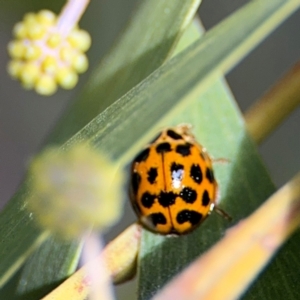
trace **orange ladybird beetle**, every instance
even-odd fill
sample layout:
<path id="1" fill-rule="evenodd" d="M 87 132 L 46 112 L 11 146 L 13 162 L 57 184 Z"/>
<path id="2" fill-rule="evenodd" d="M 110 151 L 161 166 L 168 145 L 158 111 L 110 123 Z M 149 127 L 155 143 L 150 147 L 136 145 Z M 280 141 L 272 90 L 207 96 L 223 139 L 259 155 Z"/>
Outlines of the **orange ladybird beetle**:
<path id="1" fill-rule="evenodd" d="M 150 230 L 162 234 L 172 234 L 179 235 L 187 233 L 195 229 L 211 212 L 214 209 L 225 217 L 229 219 L 228 215 L 216 206 L 217 191 L 218 186 L 214 176 L 212 165 L 212 161 L 205 148 L 198 144 L 190 131 L 190 126 L 184 124 L 171 128 L 167 128 L 160 133 L 156 139 L 137 155 L 133 161 L 130 185 L 130 197 L 132 205 L 141 223 Z"/>

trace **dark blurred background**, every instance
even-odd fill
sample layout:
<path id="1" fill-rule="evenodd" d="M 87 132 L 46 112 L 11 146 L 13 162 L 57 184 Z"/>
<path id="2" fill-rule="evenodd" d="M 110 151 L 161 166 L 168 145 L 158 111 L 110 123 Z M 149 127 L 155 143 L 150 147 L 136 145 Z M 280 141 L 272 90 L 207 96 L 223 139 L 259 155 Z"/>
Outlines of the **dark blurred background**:
<path id="1" fill-rule="evenodd" d="M 1 0 L 0 5 L 0 134 L 0 207 L 1 209 L 14 193 L 23 177 L 29 160 L 40 148 L 45 138 L 76 92 L 88 77 L 90 71 L 80 77 L 80 84 L 72 91 L 60 91 L 52 97 L 41 97 L 32 92 L 27 92 L 20 87 L 19 83 L 10 79 L 6 72 L 6 66 L 8 59 L 6 48 L 7 44 L 12 38 L 11 31 L 14 24 L 22 19 L 24 13 L 45 8 L 58 12 L 63 5 L 65 1 L 27 0 L 13 0 L 7 1 Z M 239 106 L 243 112 L 258 98 L 272 86 L 300 58 L 300 10 L 291 17 L 261 44 L 226 77 Z M 88 54 L 92 66 L 96 63 L 109 48 L 117 36 L 123 29 L 138 0 L 93 0 L 90 5 L 80 24 L 82 28 L 88 30 L 94 39 L 92 47 Z M 300 109 L 299 108 L 258 148 L 276 186 L 280 187 L 300 170 L 300 136 L 299 132 L 300 120 Z M 249 1 L 235 0 L 203 0 L 199 13 L 205 28 L 208 29 Z M 107 236 L 108 240 L 115 236 L 135 219 L 130 207 L 126 204 L 123 220 Z M 134 292 L 132 282 L 117 288 L 118 299 L 131 299 Z M 98 22 L 97 26 L 93 25 Z"/>

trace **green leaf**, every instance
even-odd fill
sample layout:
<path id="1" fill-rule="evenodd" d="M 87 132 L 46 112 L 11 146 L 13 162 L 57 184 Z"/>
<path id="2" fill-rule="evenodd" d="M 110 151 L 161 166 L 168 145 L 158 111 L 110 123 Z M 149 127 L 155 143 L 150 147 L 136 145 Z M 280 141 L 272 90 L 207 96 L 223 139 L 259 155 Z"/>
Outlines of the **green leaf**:
<path id="1" fill-rule="evenodd" d="M 300 232 L 298 230 L 287 242 L 278 253 L 264 272 L 260 275 L 246 294 L 245 293 L 244 299 L 250 300 L 261 299 L 279 299 L 299 300 L 299 291 L 298 284 L 300 279 L 299 270 L 300 266 L 299 257 Z"/>
<path id="2" fill-rule="evenodd" d="M 257 35 L 262 38 L 261 29 L 265 35 L 281 21 L 292 11 L 291 7 L 278 2 L 267 5 L 265 1 L 258 1 L 252 3 L 239 13 L 224 22 L 207 34 L 203 40 L 198 42 L 185 52 L 159 69 L 146 80 L 108 108 L 74 137 L 70 143 L 89 138 L 99 147 L 110 153 L 113 158 L 120 159 L 120 163 L 126 164 L 133 153 L 141 145 L 151 136 L 151 132 L 147 132 L 148 128 L 155 128 L 154 124 L 168 112 L 177 103 L 181 101 L 184 105 L 175 107 L 173 115 L 182 114 L 182 109 L 190 104 L 186 97 L 196 86 L 196 92 L 204 91 L 208 80 L 213 78 L 218 67 L 227 65 L 229 60 L 234 64 L 231 54 L 233 50 L 240 53 L 235 58 L 237 59 L 249 52 L 256 44 L 249 43 L 249 39 L 258 41 Z M 249 13 L 249 23 L 244 22 L 246 28 L 243 31 L 243 35 L 240 34 L 240 23 Z M 258 10 L 258 6 L 266 10 L 260 10 L 260 14 L 252 14 Z M 277 16 L 279 9 L 283 12 L 281 19 Z M 217 53 L 211 54 L 211 49 L 215 49 Z M 226 47 L 222 47 L 226 39 Z M 272 27 L 265 25 L 272 23 Z M 225 122 L 230 124 L 230 119 Z M 170 123 L 166 118 L 165 122 Z M 118 140 L 118 147 L 115 146 Z M 186 74 L 183 78 L 181 74 Z M 213 132 L 213 128 L 208 128 Z M 203 57 L 207 58 L 204 62 Z"/>
<path id="3" fill-rule="evenodd" d="M 211 155 L 216 158 L 228 158 L 229 164 L 214 165 L 216 177 L 219 184 L 221 198 L 220 207 L 233 217 L 233 222 L 229 222 L 221 217 L 214 213 L 192 233 L 181 237 L 163 237 L 144 230 L 142 238 L 139 261 L 139 284 L 138 299 L 149 299 L 173 277 L 197 257 L 204 252 L 223 236 L 226 229 L 237 223 L 253 211 L 274 191 L 274 187 L 259 157 L 255 146 L 247 135 L 242 117 L 237 109 L 225 84 L 220 80 L 203 94 L 190 100 L 192 104 L 181 112 L 181 116 L 176 118 L 176 124 L 184 121 L 194 125 L 193 133 L 197 136 L 197 140 L 206 147 Z"/>
<path id="4" fill-rule="evenodd" d="M 27 300 L 32 299 L 38 299 L 44 295 L 46 291 L 51 291 L 76 270 L 81 250 L 81 246 L 75 241 L 70 243 L 57 240 L 52 236 L 48 241 L 39 248 L 27 261 L 20 275 L 19 283 L 15 292 L 14 290 L 14 295 L 18 300 L 25 299 Z"/>
<path id="5" fill-rule="evenodd" d="M 111 105 L 70 140 L 67 145 L 82 139 L 86 140 L 90 139 L 95 145 L 111 154 L 112 158 L 119 161 L 121 165 L 127 164 L 129 160 L 142 144 L 148 140 L 161 125 L 174 124 L 180 121 L 191 122 L 195 125 L 195 133 L 199 139 L 215 157 L 225 156 L 234 160 L 229 169 L 243 175 L 243 167 L 247 166 L 251 175 L 255 168 L 261 169 L 261 164 L 250 141 L 244 136 L 243 123 L 236 114 L 235 118 L 232 104 L 225 105 L 227 95 L 221 87 L 210 90 L 200 97 L 203 92 L 214 83 L 221 70 L 229 70 L 261 40 L 293 11 L 300 5 L 294 1 L 271 1 L 261 0 L 254 1 L 206 34 L 204 38 L 154 72 L 149 77 Z M 0 249 L 2 259 L 9 258 L 11 263 L 15 263 L 20 255 L 24 255 L 23 245 L 20 247 L 22 241 L 26 242 L 30 237 L 34 242 L 38 236 L 38 230 L 33 237 L 34 227 L 33 223 L 28 216 L 24 218 L 23 201 L 26 195 L 25 187 L 10 205 L 10 209 L 4 212 L 11 217 L 13 234 L 7 244 L 5 249 Z M 231 181 L 228 176 L 228 169 L 217 168 L 217 175 L 221 185 L 221 192 L 225 199 L 235 199 L 238 194 L 238 206 L 233 207 L 229 212 L 234 216 L 242 217 L 257 204 L 251 201 L 244 210 L 241 204 L 244 199 L 245 185 L 249 198 L 258 199 L 272 190 L 272 186 L 264 171 L 262 175 L 262 186 L 257 186 L 253 191 L 248 187 L 245 177 L 236 176 L 236 182 Z M 224 221 L 213 216 L 202 225 L 203 230 L 212 223 L 220 229 L 216 232 L 205 231 L 212 235 L 220 235 L 224 227 Z M 149 238 L 155 238 L 150 249 L 164 245 L 165 238 L 155 237 L 148 233 Z M 73 119 L 65 127 L 71 126 L 55 141 L 62 141 L 71 134 Z M 1 234 L 8 229 L 0 217 L 1 238 L 6 236 Z M 23 231 L 30 230 L 25 239 L 19 235 L 18 230 L 22 231 L 23 226 L 27 227 Z M 214 114 L 218 114 L 218 106 L 223 107 L 223 116 L 217 120 Z M 18 219 L 13 218 L 14 213 L 27 223 L 16 224 Z M 0 269 L 0 275 L 7 274 L 7 267 Z M 163 258 L 158 256 L 154 265 L 159 265 Z M 188 237 L 181 237 L 182 244 L 186 244 Z M 13 256 L 9 256 L 9 250 L 16 248 Z M 226 144 L 223 139 L 218 132 L 226 135 Z M 155 288 L 146 290 L 150 293 L 154 292 Z M 225 132 L 221 130 L 219 126 L 224 126 Z M 226 206 L 226 201 L 222 200 L 222 205 Z M 243 155 L 239 155 L 242 148 Z M 191 255 L 195 254 L 192 249 Z"/>
<path id="6" fill-rule="evenodd" d="M 153 0 L 151 1 L 143 1 L 138 10 L 133 16 L 131 22 L 119 41 L 95 70 L 87 84 L 68 112 L 61 119 L 49 138 L 48 142 L 53 143 L 62 143 L 69 139 L 90 121 L 115 101 L 144 79 L 163 63 L 171 54 L 173 49 L 187 25 L 189 24 L 199 5 L 202 0 L 171 1 L 173 0 Z"/>
<path id="7" fill-rule="evenodd" d="M 100 112 L 157 68 L 168 56 L 185 28 L 191 20 L 201 0 L 190 0 L 179 2 L 171 0 L 155 0 L 153 1 L 146 1 L 141 4 L 119 42 L 94 73 L 90 81 L 79 98 L 62 119 L 62 123 L 56 128 L 48 142 L 65 142 L 71 135 L 75 133 Z M 48 235 L 36 227 L 31 214 L 25 209 L 27 196 L 29 195 L 26 181 L 0 215 L 0 236 L 3 241 L 3 245 L 0 249 L 0 254 L 3 262 L 0 266 L 0 286 L 4 284 L 26 259 L 32 251 L 40 245 Z M 72 258 L 77 256 L 78 245 L 66 245 L 52 239 L 43 244 L 42 248 L 26 265 L 18 290 L 19 294 L 30 292 L 32 297 L 38 297 L 48 291 L 51 285 L 51 281 L 55 283 L 60 281 L 76 268 Z M 45 253 L 54 253 L 47 261 L 49 266 L 45 265 Z M 34 277 L 26 270 L 36 269 Z M 37 289 L 36 295 L 30 291 Z M 60 272 L 55 268 L 60 265 Z M 64 263 L 70 260 L 70 264 Z M 44 286 L 45 290 L 40 289 Z"/>
<path id="8" fill-rule="evenodd" d="M 188 100 L 191 106 L 182 110 L 180 117 L 171 120 L 175 124 L 183 121 L 196 124 L 194 132 L 199 137 L 199 141 L 205 145 L 214 157 L 225 157 L 232 162 L 227 166 L 216 166 L 216 174 L 220 184 L 222 198 L 221 206 L 233 216 L 235 224 L 254 210 L 273 192 L 274 188 L 253 144 L 246 131 L 242 117 L 232 101 L 232 97 L 221 79 L 203 94 L 193 95 Z M 138 299 L 150 299 L 167 282 L 198 256 L 215 243 L 233 223 L 229 224 L 224 220 L 220 220 L 219 216 L 213 215 L 192 234 L 180 237 L 163 237 L 144 230 L 139 259 L 139 282 Z M 245 298 L 254 299 L 281 299 L 285 296 L 290 284 L 296 280 L 288 281 L 284 276 L 292 271 L 283 258 L 284 254 L 276 258 L 275 262 L 263 277 L 262 281 L 252 288 Z M 297 239 L 291 240 L 285 248 L 290 253 L 289 257 L 296 261 L 297 252 L 296 248 L 299 243 L 300 233 Z M 288 299 L 297 299 L 297 293 L 294 289 L 288 293 Z M 296 263 L 293 267 L 293 274 L 297 274 L 299 267 Z M 277 272 L 280 266 L 283 271 L 279 277 Z M 264 289 L 268 286 L 267 295 Z M 199 274 L 200 277 L 206 274 Z"/>
<path id="9" fill-rule="evenodd" d="M 264 38 L 293 12 L 300 4 L 292 0 L 283 2 L 279 0 L 270 1 L 262 0 L 252 1 L 252 2 L 205 34 L 205 36 L 151 74 L 149 77 L 107 108 L 104 113 L 99 115 L 72 138 L 69 143 L 88 138 L 103 150 L 109 152 L 113 159 L 118 159 L 121 163 L 126 164 L 135 152 L 154 135 L 161 126 L 170 123 L 170 117 L 180 115 L 183 108 L 190 105 L 189 100 L 191 94 L 201 94 L 219 78 L 220 71 L 228 71 L 245 56 Z M 163 123 L 157 123 L 163 119 Z"/>
<path id="10" fill-rule="evenodd" d="M 26 210 L 26 206 L 24 201 L 28 195 L 27 184 L 25 183 L 11 200 L 1 213 L 0 218 L 0 230 L 1 244 L 0 253 L 2 260 L 0 266 L 0 286 L 4 284 L 24 262 L 30 254 L 36 248 L 47 238 L 47 233 L 42 231 L 36 226 L 31 213 Z"/>

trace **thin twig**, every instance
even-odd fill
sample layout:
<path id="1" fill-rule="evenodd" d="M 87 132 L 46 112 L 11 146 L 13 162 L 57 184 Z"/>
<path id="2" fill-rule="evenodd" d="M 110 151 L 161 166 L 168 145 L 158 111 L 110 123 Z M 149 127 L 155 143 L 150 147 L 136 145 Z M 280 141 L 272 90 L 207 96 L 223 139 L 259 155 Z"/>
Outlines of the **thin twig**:
<path id="1" fill-rule="evenodd" d="M 298 62 L 281 80 L 249 109 L 245 114 L 245 119 L 248 130 L 255 142 L 259 144 L 300 104 L 300 62 Z"/>
<path id="2" fill-rule="evenodd" d="M 112 278 L 113 282 L 118 283 L 123 281 L 129 278 L 133 275 L 136 268 L 136 257 L 138 252 L 141 232 L 141 227 L 137 224 L 133 224 L 123 232 L 119 236 L 106 246 L 103 252 L 95 259 L 84 266 L 72 275 L 59 286 L 46 296 L 42 300 L 63 300 L 67 299 L 78 300 L 85 300 L 91 291 L 92 280 L 89 274 L 91 269 L 97 277 L 101 275 L 101 268 L 97 267 L 100 263 L 104 262 L 108 273 Z"/>

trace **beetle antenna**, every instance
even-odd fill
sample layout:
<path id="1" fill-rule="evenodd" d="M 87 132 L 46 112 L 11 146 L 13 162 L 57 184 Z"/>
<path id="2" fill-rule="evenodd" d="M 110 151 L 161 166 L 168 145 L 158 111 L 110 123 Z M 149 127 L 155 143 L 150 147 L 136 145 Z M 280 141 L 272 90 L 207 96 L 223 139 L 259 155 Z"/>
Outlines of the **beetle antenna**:
<path id="1" fill-rule="evenodd" d="M 229 215 L 223 210 L 217 206 L 215 206 L 214 209 L 214 211 L 224 218 L 229 221 L 232 221 L 232 217 Z"/>

